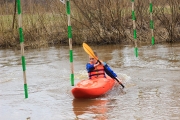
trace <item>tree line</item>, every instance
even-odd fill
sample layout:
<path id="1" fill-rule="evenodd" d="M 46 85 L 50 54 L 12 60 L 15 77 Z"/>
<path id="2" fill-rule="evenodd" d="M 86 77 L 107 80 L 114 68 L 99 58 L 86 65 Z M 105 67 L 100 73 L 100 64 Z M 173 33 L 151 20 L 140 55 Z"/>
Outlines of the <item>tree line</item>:
<path id="1" fill-rule="evenodd" d="M 71 22 L 73 37 L 73 43 L 78 45 L 85 41 L 85 42 L 95 44 L 134 44 L 133 34 L 133 30 L 131 0 L 70 0 L 71 4 Z M 22 0 L 23 20 L 23 27 L 24 31 L 25 43 L 27 47 L 38 47 L 47 45 L 56 45 L 54 44 L 68 45 L 67 30 L 67 20 L 66 9 L 65 5 L 58 0 Z M 159 1 L 152 0 L 153 6 L 153 14 L 155 37 L 155 41 L 158 45 L 158 43 L 166 42 L 170 43 L 175 42 L 179 42 L 180 34 L 180 0 L 157 0 Z M 2 0 L 0 6 L 0 14 L 2 19 L 0 19 L 0 47 L 16 47 L 19 43 L 19 39 L 17 31 L 17 13 L 15 17 L 14 14 L 15 10 L 14 8 L 15 0 Z M 136 28 L 137 26 L 137 38 L 138 44 L 145 43 L 150 45 L 151 39 L 150 20 L 149 5 L 149 1 L 135 0 Z"/>

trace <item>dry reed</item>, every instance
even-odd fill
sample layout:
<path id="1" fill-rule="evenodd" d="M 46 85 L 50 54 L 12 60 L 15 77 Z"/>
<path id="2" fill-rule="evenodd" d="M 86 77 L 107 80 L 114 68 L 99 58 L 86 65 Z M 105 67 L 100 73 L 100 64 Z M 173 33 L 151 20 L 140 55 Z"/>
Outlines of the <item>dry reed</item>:
<path id="1" fill-rule="evenodd" d="M 126 0 L 90 0 L 71 0 L 71 18 L 73 38 L 73 44 L 81 44 L 84 42 L 95 44 L 133 44 L 133 34 L 131 12 L 131 2 Z M 59 0 L 46 0 L 42 1 L 38 0 L 22 0 L 23 20 L 23 27 L 25 42 L 25 47 L 36 48 L 43 46 L 56 45 L 68 45 L 67 26 L 67 19 L 65 7 Z M 179 10 L 180 0 L 169 0 L 168 2 L 165 0 L 160 0 L 158 1 L 153 1 L 153 15 L 155 26 L 155 43 L 168 42 L 175 42 L 179 41 L 180 33 L 180 8 Z M 9 2 L 5 1 L 0 3 L 0 47 L 3 48 L 15 47 L 19 47 L 19 39 L 17 23 L 17 14 L 13 20 L 14 10 L 14 2 Z M 143 43 L 150 44 L 151 40 L 150 26 L 149 19 L 149 2 L 142 2 L 142 0 L 135 0 L 135 5 L 136 18 L 138 43 Z"/>

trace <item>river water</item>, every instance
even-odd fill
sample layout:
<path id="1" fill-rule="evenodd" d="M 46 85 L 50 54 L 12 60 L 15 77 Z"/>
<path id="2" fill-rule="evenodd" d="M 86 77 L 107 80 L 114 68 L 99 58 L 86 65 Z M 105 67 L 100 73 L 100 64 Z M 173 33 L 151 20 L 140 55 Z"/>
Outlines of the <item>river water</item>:
<path id="1" fill-rule="evenodd" d="M 105 46 L 91 46 L 99 55 L 99 59 L 104 61 L 117 73 L 118 77 L 122 79 L 123 83 L 126 87 L 123 91 L 118 84 L 110 91 L 106 94 L 98 98 L 82 100 L 74 99 L 71 93 L 72 87 L 70 81 L 70 73 L 69 50 L 69 46 L 44 48 L 29 50 L 25 50 L 28 91 L 29 97 L 25 100 L 23 82 L 23 75 L 21 63 L 21 57 L 20 50 L 14 50 L 10 49 L 0 50 L 0 120 L 24 120 L 28 119 L 33 120 L 107 120 L 120 120 L 118 119 L 127 120 L 180 120 L 180 48 L 180 44 L 175 44 L 171 45 L 167 44 L 162 44 L 164 45 L 144 46 L 139 47 L 139 57 L 135 57 L 134 52 L 134 48 L 130 46 L 109 45 Z M 75 84 L 79 81 L 87 78 L 87 74 L 85 69 L 85 65 L 88 61 L 88 56 L 84 51 L 82 47 L 73 47 L 74 59 L 74 66 Z"/>

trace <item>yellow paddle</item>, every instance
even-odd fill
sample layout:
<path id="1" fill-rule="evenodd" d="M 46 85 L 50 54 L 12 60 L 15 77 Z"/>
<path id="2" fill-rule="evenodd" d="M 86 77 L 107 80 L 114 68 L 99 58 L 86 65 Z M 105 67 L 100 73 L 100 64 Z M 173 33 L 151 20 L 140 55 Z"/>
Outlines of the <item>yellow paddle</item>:
<path id="1" fill-rule="evenodd" d="M 96 55 L 94 53 L 92 49 L 85 43 L 83 43 L 83 47 L 87 54 L 88 54 L 93 58 L 94 58 L 99 62 L 101 63 L 98 59 Z M 115 79 L 124 89 L 124 85 L 120 82 L 118 78 L 113 75 L 105 66 L 104 69 L 105 69 L 107 74 L 112 78 Z"/>

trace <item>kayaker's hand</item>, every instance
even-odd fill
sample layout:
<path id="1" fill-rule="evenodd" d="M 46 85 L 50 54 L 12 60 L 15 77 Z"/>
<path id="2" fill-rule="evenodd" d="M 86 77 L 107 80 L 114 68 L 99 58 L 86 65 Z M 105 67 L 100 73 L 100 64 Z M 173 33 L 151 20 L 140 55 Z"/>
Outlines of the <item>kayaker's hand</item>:
<path id="1" fill-rule="evenodd" d="M 107 64 L 104 62 L 102 62 L 103 66 L 105 66 Z"/>
<path id="2" fill-rule="evenodd" d="M 106 63 L 102 61 L 101 62 L 101 63 L 104 67 L 106 64 Z"/>
<path id="3" fill-rule="evenodd" d="M 98 61 L 95 65 L 94 63 L 94 67 L 98 66 L 100 63 Z"/>

